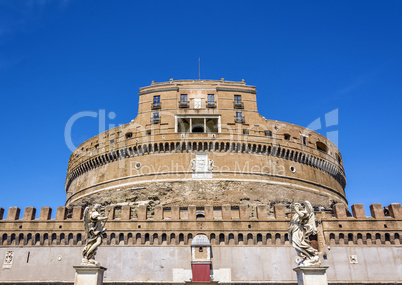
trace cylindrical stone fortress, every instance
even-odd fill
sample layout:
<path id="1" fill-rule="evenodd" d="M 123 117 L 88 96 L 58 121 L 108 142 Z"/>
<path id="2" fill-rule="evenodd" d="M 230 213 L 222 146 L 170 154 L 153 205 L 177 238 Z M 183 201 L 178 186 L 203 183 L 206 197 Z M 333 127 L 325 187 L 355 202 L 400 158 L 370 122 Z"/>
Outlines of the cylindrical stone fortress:
<path id="1" fill-rule="evenodd" d="M 71 155 L 65 184 L 67 196 L 66 205 L 83 205 L 96 203 L 113 204 L 132 202 L 145 204 L 154 201 L 162 205 L 199 206 L 207 204 L 220 205 L 227 203 L 234 205 L 246 203 L 267 204 L 309 200 L 313 205 L 328 208 L 333 204 L 339 202 L 347 204 L 345 193 L 346 180 L 340 152 L 334 144 L 325 137 L 311 130 L 288 123 L 265 119 L 257 112 L 256 89 L 241 82 L 222 81 L 210 80 L 183 80 L 155 83 L 140 89 L 138 116 L 131 122 L 104 132 L 82 143 Z"/>

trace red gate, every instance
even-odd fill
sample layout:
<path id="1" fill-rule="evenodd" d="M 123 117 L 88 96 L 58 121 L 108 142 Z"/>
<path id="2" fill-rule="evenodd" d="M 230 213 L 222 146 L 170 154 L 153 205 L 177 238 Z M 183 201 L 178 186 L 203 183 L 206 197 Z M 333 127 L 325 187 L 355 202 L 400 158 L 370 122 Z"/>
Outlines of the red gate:
<path id="1" fill-rule="evenodd" d="M 210 282 L 210 264 L 192 264 L 192 281 L 195 282 Z"/>

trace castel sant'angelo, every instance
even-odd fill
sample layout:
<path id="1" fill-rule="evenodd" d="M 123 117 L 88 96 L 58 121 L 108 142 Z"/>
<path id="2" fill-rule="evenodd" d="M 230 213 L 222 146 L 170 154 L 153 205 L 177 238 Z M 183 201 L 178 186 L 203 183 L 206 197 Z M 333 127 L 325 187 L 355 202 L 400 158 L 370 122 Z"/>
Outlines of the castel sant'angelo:
<path id="1" fill-rule="evenodd" d="M 0 254 L 4 259 L 0 279 L 0 284 L 72 284 L 74 279 L 74 266 L 81 262 L 81 250 L 84 244 L 83 209 L 98 203 L 105 206 L 104 215 L 109 217 L 105 237 L 96 257 L 107 270 L 103 282 L 113 284 L 180 284 L 199 281 L 232 284 L 297 284 L 293 270 L 295 253 L 289 241 L 288 231 L 292 203 L 310 201 L 316 213 L 318 233 L 310 237 L 313 246 L 318 250 L 323 264 L 328 265 L 327 276 L 330 284 L 398 284 L 402 280 L 401 260 L 402 208 L 398 203 L 388 205 L 374 204 L 370 206 L 371 216 L 367 218 L 362 204 L 352 204 L 350 214 L 345 193 L 346 179 L 341 153 L 331 141 L 314 131 L 292 124 L 264 118 L 257 111 L 256 88 L 245 83 L 220 80 L 172 80 L 140 88 L 138 116 L 129 123 L 109 130 L 82 143 L 70 156 L 65 185 L 66 205 L 57 208 L 55 219 L 51 219 L 52 209 L 43 206 L 37 219 L 35 209 L 29 206 L 22 214 L 16 206 L 9 209 L 5 218 L 0 207 Z"/>

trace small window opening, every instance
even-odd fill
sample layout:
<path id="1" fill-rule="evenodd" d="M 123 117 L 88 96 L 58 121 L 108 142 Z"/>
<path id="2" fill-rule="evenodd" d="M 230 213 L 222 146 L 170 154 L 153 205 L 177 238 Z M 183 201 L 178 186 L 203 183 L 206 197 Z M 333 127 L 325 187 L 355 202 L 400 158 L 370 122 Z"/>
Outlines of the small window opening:
<path id="1" fill-rule="evenodd" d="M 339 153 L 336 153 L 336 158 L 339 164 L 342 164 L 342 159 Z"/>
<path id="2" fill-rule="evenodd" d="M 237 109 L 243 109 L 244 107 L 244 105 L 241 98 L 241 95 L 234 95 L 234 108 Z"/>
<path id="3" fill-rule="evenodd" d="M 390 241 L 390 235 L 391 234 L 387 233 L 385 235 L 385 241 Z"/>
<path id="4" fill-rule="evenodd" d="M 320 142 L 317 141 L 316 144 L 317 149 L 320 151 L 327 153 L 328 149 L 326 145 L 324 143 Z"/>
<path id="5" fill-rule="evenodd" d="M 205 218 L 205 215 L 203 211 L 198 211 L 200 212 L 197 211 L 196 215 L 196 219 L 203 218 Z"/>
<path id="6" fill-rule="evenodd" d="M 243 129 L 243 134 L 245 135 L 249 135 L 250 131 L 249 129 Z"/>
<path id="7" fill-rule="evenodd" d="M 203 252 L 203 247 L 199 247 L 199 252 Z"/>
<path id="8" fill-rule="evenodd" d="M 180 101 L 180 103 L 188 103 L 187 98 L 187 94 L 181 94 Z"/>
<path id="9" fill-rule="evenodd" d="M 284 134 L 284 139 L 286 140 L 290 140 L 290 136 L 291 138 L 290 134 Z"/>
<path id="10" fill-rule="evenodd" d="M 307 137 L 303 136 L 302 139 L 302 143 L 303 145 L 307 145 Z"/>
<path id="11" fill-rule="evenodd" d="M 160 117 L 159 112 L 154 112 L 153 114 L 152 112 L 151 122 L 152 124 L 156 124 L 160 123 Z"/>
<path id="12" fill-rule="evenodd" d="M 224 242 L 224 234 L 220 234 L 219 237 L 219 243 Z"/>
<path id="13" fill-rule="evenodd" d="M 272 131 L 269 130 L 265 130 L 265 136 L 270 137 L 272 136 Z"/>
<path id="14" fill-rule="evenodd" d="M 129 132 L 125 134 L 126 139 L 132 138 L 132 134 L 133 136 L 132 132 Z"/>
<path id="15" fill-rule="evenodd" d="M 243 112 L 236 112 L 235 121 L 237 123 L 244 123 L 244 121 L 245 121 L 243 116 L 242 113 Z"/>

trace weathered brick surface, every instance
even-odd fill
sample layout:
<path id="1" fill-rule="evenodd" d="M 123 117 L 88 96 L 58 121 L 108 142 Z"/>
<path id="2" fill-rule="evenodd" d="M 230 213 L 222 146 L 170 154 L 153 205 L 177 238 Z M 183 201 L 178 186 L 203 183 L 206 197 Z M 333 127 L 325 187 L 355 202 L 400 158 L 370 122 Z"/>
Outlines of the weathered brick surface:
<path id="1" fill-rule="evenodd" d="M 352 213 L 354 217 L 359 219 L 364 218 L 366 217 L 363 204 L 353 204 L 351 208 L 352 208 Z"/>
<path id="2" fill-rule="evenodd" d="M 258 114 L 256 98 L 256 88 L 240 82 L 206 80 L 200 81 L 180 81 L 157 83 L 140 89 L 139 98 L 139 114 L 132 122 L 109 130 L 84 142 L 72 155 L 69 164 L 66 184 L 67 192 L 67 206 L 83 206 L 98 203 L 116 204 L 131 202 L 152 203 L 149 201 L 159 201 L 162 205 L 197 206 L 207 203 L 239 205 L 243 203 L 259 204 L 284 203 L 308 200 L 315 206 L 324 206 L 327 210 L 336 202 L 346 203 L 344 188 L 346 182 L 340 153 L 336 146 L 326 138 L 315 132 L 296 125 L 265 119 Z M 215 127 L 206 119 L 220 118 L 220 131 L 192 133 L 182 133 L 178 131 L 177 116 L 205 116 L 206 128 L 212 131 Z M 199 179 L 193 180 L 193 171 L 191 162 L 199 152 L 208 153 L 208 159 L 214 161 L 211 175 L 214 181 Z M 150 124 L 151 116 L 155 111 L 161 114 L 167 109 L 171 115 L 161 115 L 158 124 Z M 180 95 L 184 93 L 188 96 L 188 108 L 179 108 Z M 215 108 L 209 108 L 207 102 L 208 94 L 215 94 Z M 156 110 L 152 104 L 154 95 L 160 96 L 160 104 Z M 236 122 L 235 118 L 236 112 L 242 112 L 245 122 Z M 240 110 L 234 101 L 234 95 L 241 95 Z M 194 105 L 198 99 L 201 104 L 200 109 Z"/>
<path id="3" fill-rule="evenodd" d="M 18 220 L 20 215 L 20 208 L 16 207 L 10 207 L 8 211 L 7 220 Z"/>
<path id="4" fill-rule="evenodd" d="M 49 207 L 42 207 L 40 213 L 40 220 L 49 220 L 51 219 L 52 209 Z"/>
<path id="5" fill-rule="evenodd" d="M 340 219 L 346 218 L 347 216 L 346 206 L 344 204 L 340 203 L 336 204 L 335 203 L 333 210 L 334 208 L 334 213 L 335 217 L 339 218 Z"/>
<path id="6" fill-rule="evenodd" d="M 376 203 L 370 205 L 370 209 L 372 217 L 377 218 L 385 218 L 384 212 L 382 204 Z"/>

